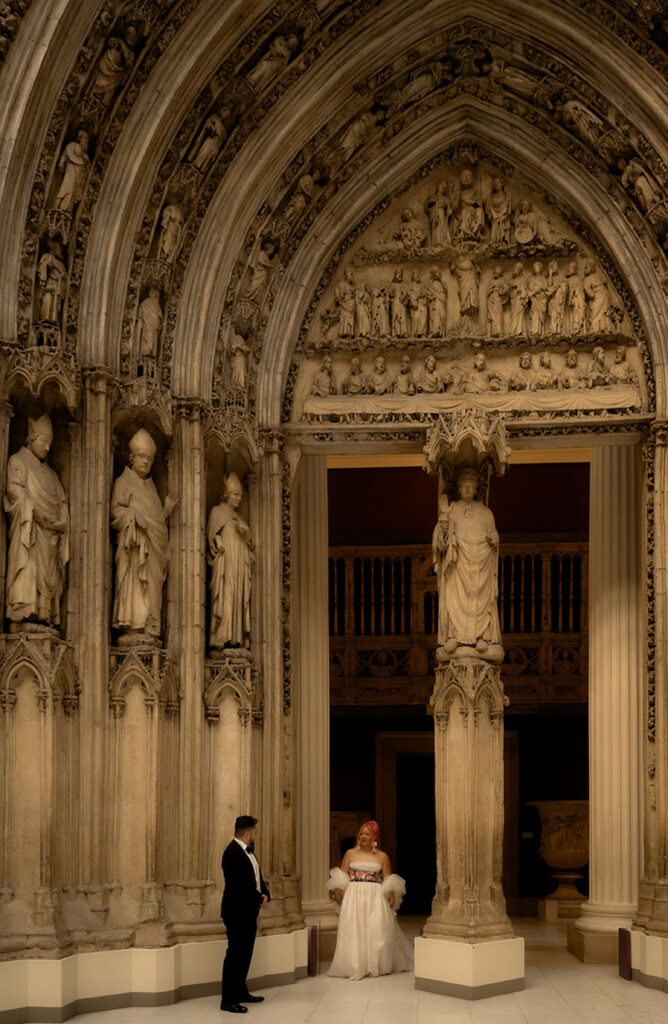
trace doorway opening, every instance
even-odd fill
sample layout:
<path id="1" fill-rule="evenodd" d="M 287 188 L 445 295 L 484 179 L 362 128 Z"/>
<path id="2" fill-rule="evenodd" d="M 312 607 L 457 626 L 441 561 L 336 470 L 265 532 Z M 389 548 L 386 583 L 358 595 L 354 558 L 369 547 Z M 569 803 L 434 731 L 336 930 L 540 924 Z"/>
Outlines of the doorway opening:
<path id="1" fill-rule="evenodd" d="M 438 593 L 431 563 L 431 537 L 437 511 L 437 480 L 421 471 L 416 457 L 413 465 L 338 466 L 328 470 L 329 548 L 331 863 L 337 865 L 365 817 L 379 820 L 382 847 L 390 854 L 393 870 L 406 877 L 407 893 L 401 913 L 429 915 L 436 877 L 433 728 L 429 705 L 434 679 Z M 505 778 L 504 889 L 510 915 L 537 915 L 545 897 L 555 889 L 552 871 L 540 857 L 541 823 L 535 801 L 588 800 L 587 705 L 587 599 L 589 464 L 580 456 L 565 456 L 554 462 L 545 454 L 511 466 L 505 478 L 492 480 L 489 501 L 500 533 L 499 606 L 505 651 L 502 682 L 511 702 L 505 714 Z M 586 896 L 586 870 L 579 887 Z"/>

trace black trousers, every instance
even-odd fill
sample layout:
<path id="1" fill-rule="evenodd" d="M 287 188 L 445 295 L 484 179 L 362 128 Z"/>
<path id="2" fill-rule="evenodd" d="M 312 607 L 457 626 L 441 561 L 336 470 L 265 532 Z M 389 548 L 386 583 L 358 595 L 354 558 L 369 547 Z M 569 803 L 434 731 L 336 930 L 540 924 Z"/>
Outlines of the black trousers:
<path id="1" fill-rule="evenodd" d="M 226 928 L 228 945 L 222 968 L 222 1004 L 229 1005 L 240 1001 L 249 995 L 246 980 L 252 957 L 257 927 L 257 918 L 250 915 L 245 918 L 236 918 L 224 920 Z"/>

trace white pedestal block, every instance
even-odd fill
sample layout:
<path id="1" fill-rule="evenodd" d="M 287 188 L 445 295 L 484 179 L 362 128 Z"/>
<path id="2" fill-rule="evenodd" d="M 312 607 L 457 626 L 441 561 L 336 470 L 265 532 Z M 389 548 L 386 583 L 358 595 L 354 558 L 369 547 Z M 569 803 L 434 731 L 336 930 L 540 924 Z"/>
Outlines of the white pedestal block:
<path id="1" fill-rule="evenodd" d="M 631 963 L 633 980 L 647 987 L 659 989 L 668 992 L 668 937 L 648 935 L 638 931 L 631 931 Z"/>
<path id="2" fill-rule="evenodd" d="M 524 939 L 520 937 L 472 944 L 449 940 L 418 937 L 415 941 L 415 988 L 456 997 L 474 1000 L 521 990 L 525 985 Z"/>
<path id="3" fill-rule="evenodd" d="M 130 1006 L 157 1006 L 171 1004 L 184 999 L 219 993 L 222 962 L 228 942 L 221 939 L 152 949 L 137 948 L 76 954 L 59 960 L 21 960 L 0 963 L 0 1024 L 20 1024 L 32 1020 L 56 1022 L 65 1021 L 77 1014 Z M 257 938 L 248 979 L 252 989 L 294 982 L 307 975 L 307 929 L 301 929 L 291 933 L 262 936 Z"/>

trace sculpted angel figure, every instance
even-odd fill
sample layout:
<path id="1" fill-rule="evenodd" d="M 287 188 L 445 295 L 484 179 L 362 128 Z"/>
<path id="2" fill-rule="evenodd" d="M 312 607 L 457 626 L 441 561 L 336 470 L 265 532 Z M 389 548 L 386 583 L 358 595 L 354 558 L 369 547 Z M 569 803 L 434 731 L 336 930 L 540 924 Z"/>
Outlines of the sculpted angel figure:
<path id="1" fill-rule="evenodd" d="M 45 414 L 37 419 L 29 418 L 29 433 L 24 446 L 8 460 L 4 507 L 10 521 L 6 587 L 6 615 L 16 630 L 19 623 L 34 622 L 49 626 L 58 625 L 60 621 L 60 601 L 64 586 L 66 565 L 69 559 L 69 514 L 66 496 L 58 476 L 46 461 L 53 439 L 53 429 L 49 416 Z"/>
<path id="2" fill-rule="evenodd" d="M 251 569 L 254 558 L 252 538 L 249 526 L 238 510 L 243 497 L 243 488 L 237 475 L 232 472 L 226 477 L 222 501 L 210 511 L 207 528 L 209 559 L 212 568 L 211 585 L 211 614 L 210 643 L 212 648 L 249 646 L 251 627 L 250 617 Z"/>
<path id="3" fill-rule="evenodd" d="M 462 468 L 457 476 L 458 500 L 450 505 L 446 495 L 442 495 L 439 502 L 439 517 L 432 536 L 433 563 L 438 582 L 439 612 L 437 657 L 445 661 L 454 656 L 477 657 L 496 662 L 503 657 L 497 602 L 498 590 L 498 553 L 499 539 L 492 511 L 476 498 L 478 474 L 474 468 Z"/>
<path id="4" fill-rule="evenodd" d="M 87 131 L 78 131 L 76 140 L 69 143 L 65 146 L 58 163 L 58 169 L 64 174 L 55 201 L 55 208 L 69 214 L 81 199 L 84 177 L 91 162 L 87 154 L 89 138 Z"/>
<path id="5" fill-rule="evenodd" d="M 123 631 L 123 640 L 156 641 L 160 633 L 163 584 L 166 578 L 169 560 L 168 520 L 176 504 L 176 499 L 168 494 L 163 505 L 150 474 L 157 446 L 150 434 L 141 427 L 129 442 L 129 463 L 114 483 L 111 500 L 111 525 L 117 534 L 115 559 L 116 573 L 113 619 L 113 627 Z"/>

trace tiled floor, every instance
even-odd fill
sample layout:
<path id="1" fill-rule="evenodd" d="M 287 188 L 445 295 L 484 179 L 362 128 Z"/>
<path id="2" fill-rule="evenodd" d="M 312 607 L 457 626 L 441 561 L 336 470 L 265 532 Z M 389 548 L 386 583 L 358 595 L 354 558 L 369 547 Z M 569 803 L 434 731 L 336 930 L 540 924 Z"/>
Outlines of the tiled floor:
<path id="1" fill-rule="evenodd" d="M 266 1000 L 241 1017 L 219 1012 L 219 998 L 212 996 L 161 1008 L 131 1008 L 81 1015 L 72 1019 L 74 1024 L 223 1024 L 240 1019 L 246 1024 L 443 1024 L 621 1024 L 668 1024 L 668 995 L 622 980 L 613 966 L 584 966 L 565 949 L 565 932 L 532 919 L 515 919 L 516 934 L 524 934 L 527 944 L 526 989 L 517 993 L 471 1002 L 414 990 L 412 974 L 398 974 L 355 981 L 328 978 L 325 974 L 292 985 L 262 990 Z M 405 921 L 405 930 L 412 935 L 417 930 L 413 921 Z"/>

